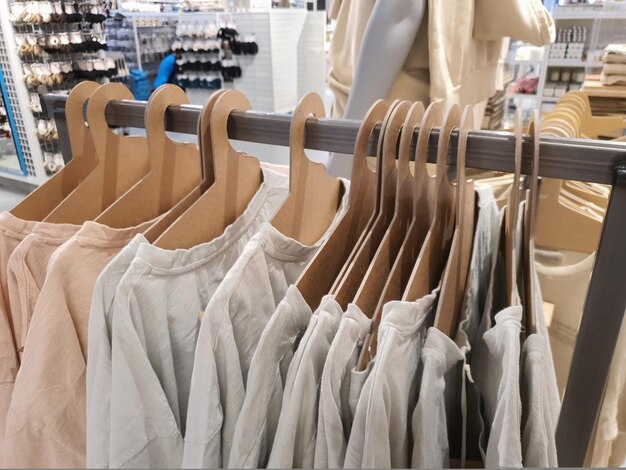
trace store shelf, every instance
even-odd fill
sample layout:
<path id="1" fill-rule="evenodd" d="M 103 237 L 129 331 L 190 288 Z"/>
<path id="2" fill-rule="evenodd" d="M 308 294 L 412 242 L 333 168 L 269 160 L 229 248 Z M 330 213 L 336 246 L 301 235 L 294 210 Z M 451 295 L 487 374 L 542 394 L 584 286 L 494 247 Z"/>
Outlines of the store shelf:
<path id="1" fill-rule="evenodd" d="M 555 20 L 580 19 L 589 19 L 593 20 L 601 16 L 603 12 L 603 8 L 595 7 L 557 7 L 554 11 L 553 16 Z"/>
<path id="2" fill-rule="evenodd" d="M 587 61 L 580 59 L 561 59 L 549 58 L 547 64 L 550 67 L 576 67 L 583 68 L 587 66 Z"/>
<path id="3" fill-rule="evenodd" d="M 540 65 L 543 63 L 543 59 L 536 60 L 530 59 L 514 59 L 511 63 L 511 64 L 520 65 Z"/>
<path id="4" fill-rule="evenodd" d="M 541 100 L 544 103 L 556 103 L 558 102 L 560 98 L 556 97 L 543 96 Z"/>
<path id="5" fill-rule="evenodd" d="M 608 19 L 626 19 L 626 9 L 611 9 L 599 7 L 557 7 L 552 15 L 555 20 L 585 20 Z"/>

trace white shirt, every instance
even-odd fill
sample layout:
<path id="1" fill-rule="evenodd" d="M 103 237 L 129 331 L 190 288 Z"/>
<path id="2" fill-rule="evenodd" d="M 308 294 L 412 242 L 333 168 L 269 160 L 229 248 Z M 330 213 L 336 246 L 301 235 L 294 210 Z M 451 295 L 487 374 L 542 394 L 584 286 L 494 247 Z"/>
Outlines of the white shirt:
<path id="1" fill-rule="evenodd" d="M 412 466 L 419 468 L 450 468 L 450 452 L 453 458 L 463 457 L 463 426 L 467 422 L 467 457 L 473 460 L 481 460 L 478 443 L 482 424 L 479 411 L 480 403 L 479 397 L 471 388 L 474 384 L 467 380 L 463 365 L 471 350 L 471 343 L 477 340 L 481 315 L 484 309 L 490 281 L 492 263 L 498 247 L 499 219 L 497 206 L 490 188 L 480 188 L 476 191 L 479 210 L 474 235 L 469 271 L 458 330 L 454 342 L 435 328 L 430 328 L 421 355 L 423 369 L 418 402 L 413 415 L 413 431 L 414 439 L 412 459 Z"/>
<path id="2" fill-rule="evenodd" d="M 390 302 L 384 306 L 382 318 L 378 331 L 378 346 L 375 362 L 362 390 L 358 403 L 344 462 L 344 468 L 408 468 L 410 461 L 411 446 L 410 413 L 414 409 L 417 399 L 418 369 L 420 351 L 425 334 L 427 322 L 433 311 L 438 290 L 414 302 L 396 301 Z"/>
<path id="3" fill-rule="evenodd" d="M 202 312 L 228 272 L 240 256 L 247 243 L 263 224 L 273 216 L 288 195 L 288 178 L 262 168 L 264 181 L 243 214 L 216 239 L 186 250 L 165 250 L 143 243 L 116 291 L 112 324 L 112 365 L 110 467 L 180 467 L 183 454 L 183 443 L 197 336 Z"/>
<path id="4" fill-rule="evenodd" d="M 414 443 L 412 457 L 412 468 L 450 468 L 449 447 L 449 434 L 448 421 L 456 409 L 446 405 L 452 401 L 456 401 L 459 406 L 461 397 L 454 384 L 454 379 L 459 377 L 459 372 L 458 366 L 465 356 L 455 343 L 437 328 L 431 327 L 428 331 L 425 343 L 421 351 L 421 357 L 423 370 L 418 401 L 413 414 L 412 426 Z"/>
<path id="5" fill-rule="evenodd" d="M 142 234 L 138 234 L 131 241 L 104 269 L 99 276 L 95 285 L 89 319 L 88 334 L 88 357 L 86 374 L 87 390 L 87 468 L 109 468 L 109 449 L 111 398 L 111 330 L 113 303 L 116 290 L 122 277 L 130 265 L 140 245 L 148 242 Z"/>
<path id="6" fill-rule="evenodd" d="M 199 335 L 192 381 L 183 464 L 187 468 L 222 468 L 228 466 L 235 426 L 243 405 L 249 368 L 262 333 L 269 320 L 286 294 L 288 286 L 295 282 L 317 250 L 332 231 L 345 212 L 347 201 L 347 182 L 342 181 L 346 189 L 336 216 L 326 233 L 313 245 L 306 246 L 282 234 L 270 224 L 264 224 L 249 243 L 206 308 Z"/>
<path id="7" fill-rule="evenodd" d="M 526 420 L 523 426 L 522 434 L 523 462 L 525 467 L 558 467 L 558 461 L 555 438 L 556 429 L 561 406 L 553 360 L 550 348 L 549 338 L 542 307 L 542 297 L 537 274 L 533 268 L 533 281 L 535 285 L 535 307 L 537 314 L 535 321 L 537 332 L 528 336 L 522 346 L 521 380 L 522 390 L 522 403 Z"/>
<path id="8" fill-rule="evenodd" d="M 521 427 L 520 368 L 520 337 L 522 314 L 522 306 L 513 306 L 501 310 L 495 317 L 495 325 L 484 333 L 478 345 L 472 366 L 472 371 L 484 403 L 484 417 L 486 426 L 490 429 L 485 458 L 485 468 L 522 468 Z"/>
<path id="9" fill-rule="evenodd" d="M 298 344 L 298 338 L 304 332 L 313 313 L 296 287 L 291 285 L 285 297 L 272 316 L 260 339 L 250 366 L 246 390 L 246 396 L 234 432 L 228 468 L 265 468 L 274 439 L 282 404 L 283 388 L 290 365 Z"/>
<path id="10" fill-rule="evenodd" d="M 355 304 L 350 304 L 347 310 L 343 315 L 337 332 L 329 350 L 325 363 L 320 384 L 319 410 L 314 464 L 314 468 L 342 468 L 344 463 L 346 448 L 352 425 L 353 415 L 350 408 L 350 371 L 356 366 L 364 339 L 370 330 L 371 321 Z"/>
<path id="11" fill-rule="evenodd" d="M 315 446 L 319 400 L 318 391 L 324 365 L 330 346 L 339 326 L 343 312 L 340 306 L 331 295 L 322 299 L 320 306 L 311 319 L 290 366 L 284 391 L 282 407 L 268 464 L 268 468 L 312 468 L 314 464 Z"/>

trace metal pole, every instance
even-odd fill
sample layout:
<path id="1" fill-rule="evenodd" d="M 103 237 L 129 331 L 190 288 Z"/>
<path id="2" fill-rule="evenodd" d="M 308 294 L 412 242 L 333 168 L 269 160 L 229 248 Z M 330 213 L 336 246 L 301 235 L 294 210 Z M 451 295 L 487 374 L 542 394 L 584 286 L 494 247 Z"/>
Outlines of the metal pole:
<path id="1" fill-rule="evenodd" d="M 614 182 L 607 210 L 603 229 L 573 355 L 556 435 L 556 442 L 560 467 L 583 467 L 601 404 L 616 344 L 626 309 L 626 162 L 616 167 Z"/>

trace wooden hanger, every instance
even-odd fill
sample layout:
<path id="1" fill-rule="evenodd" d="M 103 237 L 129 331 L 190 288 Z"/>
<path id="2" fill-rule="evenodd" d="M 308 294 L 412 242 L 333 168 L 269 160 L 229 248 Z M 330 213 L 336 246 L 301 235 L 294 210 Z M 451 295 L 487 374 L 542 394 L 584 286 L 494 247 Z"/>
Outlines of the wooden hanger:
<path id="1" fill-rule="evenodd" d="M 517 232 L 517 226 L 519 207 L 521 201 L 520 192 L 523 134 L 521 111 L 517 110 L 515 114 L 514 126 L 515 142 L 516 140 L 514 160 L 515 164 L 514 175 L 512 186 L 505 211 L 505 238 L 504 242 L 505 250 L 505 273 L 507 302 L 509 306 L 516 305 L 518 300 L 517 277 L 517 238 L 519 235 Z"/>
<path id="2" fill-rule="evenodd" d="M 530 187 L 527 191 L 524 219 L 523 235 L 524 239 L 522 257 L 522 273 L 524 285 L 524 309 L 525 331 L 527 336 L 537 332 L 536 326 L 537 310 L 535 303 L 535 280 L 533 275 L 534 271 L 534 242 L 533 237 L 536 209 L 538 198 L 539 161 L 540 157 L 539 112 L 535 110 L 531 119 L 528 130 L 531 139 L 533 144 L 533 157 L 532 161 Z"/>
<path id="3" fill-rule="evenodd" d="M 314 256 L 295 284 L 307 303 L 313 311 L 318 307 L 323 296 L 329 292 L 334 282 L 360 236 L 373 221 L 376 207 L 376 173 L 368 169 L 367 152 L 369 141 L 376 126 L 382 123 L 389 107 L 388 101 L 379 100 L 370 108 L 362 122 L 355 142 L 348 207 L 345 214 L 335 229 Z"/>
<path id="4" fill-rule="evenodd" d="M 252 108 L 246 96 L 238 90 L 228 90 L 218 97 L 212 109 L 204 108 L 201 118 L 201 147 L 204 154 L 206 148 L 212 148 L 214 182 L 199 199 L 156 240 L 155 245 L 165 249 L 190 248 L 199 244 L 208 242 L 223 234 L 226 228 L 241 216 L 254 196 L 260 188 L 263 178 L 259 160 L 236 150 L 230 145 L 227 128 L 227 121 L 232 111 L 246 111 Z"/>
<path id="5" fill-rule="evenodd" d="M 394 263 L 406 234 L 413 210 L 413 193 L 415 184 L 410 169 L 410 150 L 414 132 L 423 118 L 424 110 L 422 103 L 417 102 L 412 105 L 407 114 L 402 127 L 398 156 L 397 181 L 394 213 L 391 222 L 384 235 L 368 268 L 354 299 L 354 303 L 370 318 L 374 318 L 377 306 Z"/>
<path id="6" fill-rule="evenodd" d="M 379 203 L 379 211 L 376 219 L 344 277 L 335 294 L 335 300 L 345 309 L 348 303 L 352 301 L 363 279 L 364 274 L 371 262 L 394 215 L 397 179 L 397 167 L 396 163 L 397 145 L 403 122 L 411 106 L 410 102 L 406 101 L 398 104 L 394 109 L 383 138 L 382 165 L 379 167 L 381 171 L 381 183 Z"/>
<path id="7" fill-rule="evenodd" d="M 201 119 L 198 119 L 198 147 L 200 158 L 201 179 L 198 185 L 194 188 L 169 211 L 161 217 L 147 230 L 144 233 L 144 237 L 152 243 L 186 211 L 211 186 L 214 180 L 213 158 L 211 145 L 210 130 L 208 126 L 204 133 L 204 137 L 201 123 Z M 221 89 L 212 94 L 204 108 L 204 112 L 210 115 L 216 101 L 227 90 Z M 207 143 L 203 146 L 203 139 Z"/>
<path id="8" fill-rule="evenodd" d="M 471 260 L 474 232 L 475 195 L 473 181 L 465 179 L 466 151 L 469 131 L 473 128 L 473 109 L 469 106 L 465 106 L 459 129 L 458 147 L 456 167 L 457 173 L 457 182 L 452 189 L 456 189 L 456 224 L 449 255 L 443 278 L 440 295 L 434 322 L 435 327 L 451 338 L 455 336 L 466 287 L 466 283 Z M 447 176 L 441 184 L 450 185 Z"/>
<path id="9" fill-rule="evenodd" d="M 454 231 L 456 193 L 451 185 L 447 184 L 447 160 L 450 137 L 454 128 L 460 125 L 460 109 L 454 104 L 446 113 L 440 132 L 438 144 L 433 219 L 403 295 L 403 301 L 416 301 L 433 291 L 441 281 L 444 268 L 447 260 Z"/>
<path id="10" fill-rule="evenodd" d="M 596 217 L 585 216 L 584 211 L 574 209 L 564 202 L 562 195 L 563 181 L 543 177 L 541 188 L 539 192 L 539 201 L 533 235 L 536 245 L 546 249 L 565 250 L 588 253 L 594 253 L 597 247 L 602 229 L 602 222 L 598 221 Z M 578 101 L 586 104 L 586 113 L 590 116 L 588 99 L 584 93 L 570 92 L 562 99 L 566 98 L 570 101 Z M 551 119 L 549 114 L 541 124 L 541 135 L 554 135 L 553 129 L 548 125 Z M 581 120 L 579 129 L 573 134 L 565 137 L 579 137 L 583 124 Z M 588 132 L 595 132 L 589 129 Z"/>
<path id="11" fill-rule="evenodd" d="M 42 221 L 95 169 L 98 163 L 94 148 L 92 137 L 84 118 L 84 106 L 91 95 L 99 86 L 96 82 L 84 81 L 75 86 L 69 94 L 66 104 L 65 113 L 68 129 L 72 130 L 68 133 L 72 152 L 72 158 L 68 164 L 28 196 L 11 211 L 12 215 L 25 220 Z"/>
<path id="12" fill-rule="evenodd" d="M 416 128 L 421 124 L 420 135 L 430 135 L 430 128 L 424 131 L 424 108 L 422 103 L 414 103 L 408 113 L 402 127 L 398 157 L 398 164 L 395 212 L 394 216 L 356 295 L 354 303 L 367 315 L 372 319 L 371 331 L 365 338 L 357 366 L 357 370 L 363 371 L 376 354 L 377 346 L 377 332 L 380 324 L 384 297 L 390 293 L 389 283 L 398 284 L 402 272 L 398 267 L 403 254 L 407 255 L 407 240 L 410 235 L 410 229 L 415 227 L 416 207 L 416 178 L 419 171 L 426 171 L 425 160 L 420 163 L 416 157 L 414 167 L 414 177 L 410 173 L 410 149 Z M 417 138 L 416 153 L 425 139 Z"/>
<path id="13" fill-rule="evenodd" d="M 48 222 L 81 224 L 86 221 L 93 220 L 138 181 L 147 174 L 149 167 L 149 157 L 147 139 L 143 137 L 120 136 L 111 130 L 106 120 L 105 111 L 107 106 L 111 101 L 132 100 L 133 96 L 125 85 L 118 83 L 109 83 L 99 87 L 92 95 L 87 106 L 87 119 L 99 164 L 92 172 L 44 221 Z"/>
<path id="14" fill-rule="evenodd" d="M 316 118 L 323 118 L 325 114 L 323 99 L 315 93 L 309 93 L 301 99 L 293 113 L 290 129 L 290 186 L 289 195 L 272 220 L 272 225 L 284 235 L 296 240 L 305 245 L 311 245 L 317 242 L 324 234 L 336 216 L 342 197 L 342 184 L 338 179 L 328 174 L 323 164 L 312 162 L 305 154 L 305 131 L 306 121 L 311 115 Z"/>
<path id="15" fill-rule="evenodd" d="M 197 146 L 192 143 L 182 143 L 174 141 L 167 136 L 165 126 L 165 114 L 169 106 L 189 104 L 188 97 L 182 89 L 174 85 L 163 85 L 152 94 L 146 107 L 145 122 L 150 160 L 150 169 L 147 175 L 103 212 L 95 221 L 114 228 L 132 227 L 163 214 L 169 210 L 195 187 L 197 187 L 201 179 L 201 169 L 199 163 L 199 154 Z"/>
<path id="16" fill-rule="evenodd" d="M 346 274 L 349 270 L 355 258 L 377 219 L 381 206 L 382 168 L 382 156 L 385 132 L 390 122 L 395 108 L 401 101 L 395 99 L 388 108 L 380 129 L 377 144 L 377 155 L 373 162 L 369 158 L 367 162 L 369 168 L 374 168 L 375 179 L 374 192 L 375 200 L 374 211 L 371 217 L 356 243 L 353 247 L 339 274 L 331 287 L 330 294 L 335 295 Z"/>

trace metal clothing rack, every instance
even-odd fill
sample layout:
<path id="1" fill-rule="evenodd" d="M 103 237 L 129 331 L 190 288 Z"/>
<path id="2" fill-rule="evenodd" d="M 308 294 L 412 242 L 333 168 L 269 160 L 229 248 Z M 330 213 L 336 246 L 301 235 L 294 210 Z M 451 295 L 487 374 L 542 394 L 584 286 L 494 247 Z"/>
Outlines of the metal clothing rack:
<path id="1" fill-rule="evenodd" d="M 566 467 L 583 467 L 602 401 L 609 370 L 626 307 L 626 144 L 578 139 L 542 138 L 539 175 L 544 177 L 600 183 L 613 185 L 578 334 L 556 434 L 559 464 Z M 470 133 L 467 148 L 466 165 L 471 168 L 513 173 L 515 138 L 510 132 L 476 131 Z M 232 112 L 228 122 L 228 132 L 232 139 L 285 146 L 289 143 L 290 116 L 252 112 Z M 306 125 L 306 148 L 348 154 L 352 154 L 360 122 L 348 120 L 310 119 Z M 110 103 L 106 110 L 107 120 L 111 126 L 144 128 L 145 101 L 123 101 Z M 166 112 L 166 130 L 196 135 L 197 123 L 202 108 L 198 106 L 172 106 Z M 63 95 L 46 95 L 44 101 L 48 114 L 55 118 L 65 156 L 71 158 L 64 108 L 67 97 Z M 532 144 L 527 136 L 524 141 L 522 172 L 529 175 L 532 157 Z M 431 136 L 429 162 L 434 162 L 436 157 L 435 146 L 438 136 L 436 130 Z M 377 130 L 369 142 L 370 154 L 376 155 Z M 449 154 L 455 156 L 458 134 L 453 132 Z M 454 165 L 454 157 L 449 157 L 449 164 Z"/>

